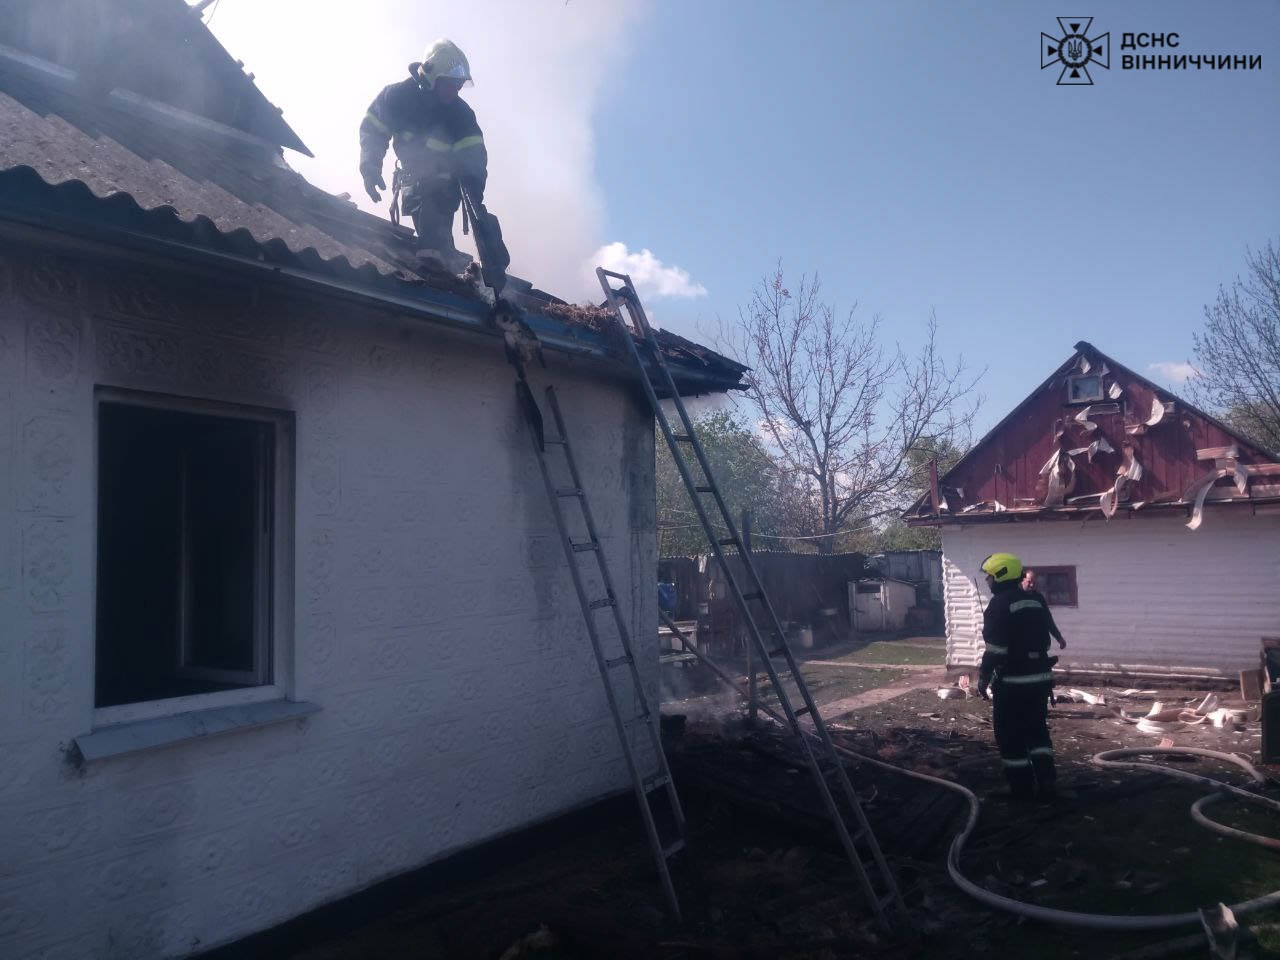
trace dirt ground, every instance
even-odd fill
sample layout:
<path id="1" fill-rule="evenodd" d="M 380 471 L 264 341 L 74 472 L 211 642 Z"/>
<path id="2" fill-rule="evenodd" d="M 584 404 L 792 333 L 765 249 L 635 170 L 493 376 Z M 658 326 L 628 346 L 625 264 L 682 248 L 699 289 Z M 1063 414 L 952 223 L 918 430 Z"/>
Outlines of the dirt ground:
<path id="1" fill-rule="evenodd" d="M 795 749 L 768 721 L 750 729 L 731 697 L 709 690 L 700 696 L 665 703 L 667 748 L 689 821 L 690 852 L 675 861 L 674 876 L 686 919 L 682 927 L 670 923 L 632 799 L 623 797 L 565 821 L 555 832 L 448 880 L 403 891 L 392 909 L 371 908 L 345 928 L 271 949 L 269 956 L 299 960 L 378 958 L 775 958 L 903 957 L 971 958 L 987 953 L 1048 958 L 1206 956 L 1203 943 L 1163 948 L 1196 933 L 1195 927 L 1123 936 L 1042 925 L 988 909 L 958 891 L 946 875 L 945 851 L 967 810 L 957 795 L 861 764 L 847 767 L 901 885 L 912 920 L 910 929 L 888 939 L 875 928 Z M 1103 771 L 1087 762 L 1099 750 L 1159 742 L 1087 704 L 1060 702 L 1049 715 L 1066 798 L 1051 806 L 1017 807 L 992 796 L 1001 784 L 986 701 L 939 699 L 941 642 L 905 637 L 879 648 L 811 651 L 803 671 L 839 741 L 859 752 L 966 784 L 984 798 L 981 818 L 963 859 L 964 874 L 987 888 L 1020 900 L 1066 909 L 1121 914 L 1164 913 L 1247 899 L 1280 887 L 1280 862 L 1272 852 L 1206 832 L 1191 821 L 1189 808 L 1205 791 L 1152 774 Z M 1177 745 L 1233 751 L 1257 761 L 1260 741 L 1256 722 L 1235 733 L 1198 726 L 1171 735 Z M 1264 834 L 1280 835 L 1280 826 L 1229 800 L 1212 807 L 1214 818 Z M 1086 688 L 1135 711 L 1158 698 L 1095 686 Z M 1240 784 L 1239 771 L 1198 760 L 1183 766 Z M 1163 688 L 1157 697 L 1170 705 L 1200 699 L 1204 690 Z M 1249 957 L 1280 957 L 1269 930 L 1247 949 Z M 1276 921 L 1276 911 L 1250 916 L 1248 923 Z"/>

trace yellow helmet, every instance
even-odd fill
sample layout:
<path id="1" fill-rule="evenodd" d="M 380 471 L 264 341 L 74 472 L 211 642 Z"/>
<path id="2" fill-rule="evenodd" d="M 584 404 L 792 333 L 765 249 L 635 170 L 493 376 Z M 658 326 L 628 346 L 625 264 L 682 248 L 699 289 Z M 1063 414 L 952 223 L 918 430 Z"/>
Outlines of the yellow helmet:
<path id="1" fill-rule="evenodd" d="M 428 84 L 433 87 L 437 79 L 443 77 L 464 81 L 463 86 L 473 85 L 467 58 L 456 44 L 447 39 L 440 39 L 429 45 L 423 55 L 421 67 Z"/>
<path id="2" fill-rule="evenodd" d="M 981 568 L 984 573 L 990 576 L 998 583 L 1021 580 L 1022 574 L 1022 563 L 1018 557 L 1009 553 L 996 553 L 989 556 L 983 561 Z"/>

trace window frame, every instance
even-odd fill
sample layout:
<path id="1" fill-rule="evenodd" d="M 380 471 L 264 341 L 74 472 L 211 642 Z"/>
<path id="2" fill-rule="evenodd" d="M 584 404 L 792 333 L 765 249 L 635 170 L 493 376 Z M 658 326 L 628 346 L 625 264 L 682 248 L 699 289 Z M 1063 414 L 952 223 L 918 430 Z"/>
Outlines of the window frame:
<path id="1" fill-rule="evenodd" d="M 1077 575 L 1077 567 L 1073 565 L 1039 565 L 1032 563 L 1028 563 L 1023 566 L 1035 572 L 1037 580 L 1036 590 L 1043 595 L 1051 608 L 1079 608 L 1079 593 Z M 1071 602 L 1056 602 L 1049 597 L 1048 592 L 1044 589 L 1041 578 L 1051 574 L 1056 575 L 1065 575 L 1068 579 L 1071 598 Z"/>
<path id="2" fill-rule="evenodd" d="M 1085 373 L 1068 376 L 1066 385 L 1067 391 L 1066 401 L 1069 405 L 1090 404 L 1106 400 L 1106 388 L 1103 375 L 1095 373 Z M 1096 380 L 1098 384 L 1097 394 L 1086 397 L 1080 397 L 1074 396 L 1074 385 L 1081 380 Z"/>
<path id="3" fill-rule="evenodd" d="M 100 496 L 101 411 L 104 404 L 129 406 L 182 414 L 201 415 L 267 424 L 271 427 L 269 443 L 261 433 L 255 471 L 258 476 L 257 521 L 261 532 L 265 516 L 269 521 L 269 530 L 256 544 L 260 573 L 254 591 L 265 590 L 266 597 L 255 597 L 255 643 L 266 645 L 266 654 L 257 656 L 252 685 L 237 689 L 200 693 L 101 707 L 97 706 L 97 684 L 89 686 L 94 728 L 176 715 L 192 711 L 293 698 L 293 582 L 295 414 L 291 411 L 225 401 L 98 385 L 94 388 L 94 465 L 93 486 L 95 499 Z M 216 670 L 185 663 L 189 639 L 181 629 L 174 641 L 174 675 L 230 682 L 245 682 L 245 672 Z M 94 513 L 94 544 L 93 605 L 96 610 L 98 585 L 97 509 Z M 98 649 L 95 624 L 91 675 L 96 676 Z"/>

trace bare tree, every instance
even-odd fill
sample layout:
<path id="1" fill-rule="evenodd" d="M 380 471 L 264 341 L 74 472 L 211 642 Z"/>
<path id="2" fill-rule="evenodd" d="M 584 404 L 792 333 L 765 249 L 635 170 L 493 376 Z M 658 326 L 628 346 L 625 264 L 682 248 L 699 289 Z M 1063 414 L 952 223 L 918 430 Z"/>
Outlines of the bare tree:
<path id="1" fill-rule="evenodd" d="M 809 493 L 808 525 L 826 553 L 839 533 L 899 509 L 905 492 L 918 481 L 919 449 L 924 444 L 967 447 L 970 429 L 981 399 L 975 392 L 980 373 L 973 376 L 960 357 L 951 365 L 939 355 L 936 316 L 928 320 L 925 342 L 913 357 L 883 343 L 880 317 L 865 323 L 856 318 L 856 306 L 841 320 L 832 305 L 822 302 L 820 278 L 802 278 L 794 292 L 786 286 L 781 263 L 772 275 L 761 280 L 735 327 L 721 331 L 720 346 L 750 368 L 746 396 L 782 462 Z"/>
<path id="2" fill-rule="evenodd" d="M 1247 273 L 1243 280 L 1237 277 L 1229 289 L 1220 287 L 1215 304 L 1205 307 L 1205 328 L 1193 337 L 1197 371 L 1192 383 L 1197 399 L 1222 411 L 1228 422 L 1272 451 L 1280 451 L 1280 250 L 1270 241 L 1263 251 L 1250 251 L 1246 259 Z"/>
<path id="3" fill-rule="evenodd" d="M 780 489 L 782 478 L 774 457 L 769 454 L 756 431 L 739 417 L 722 410 L 713 410 L 694 420 L 693 425 L 730 512 L 736 520 L 745 508 L 753 512 L 757 534 L 776 534 L 786 531 L 787 517 Z M 655 477 L 660 557 L 684 556 L 707 552 L 706 540 L 693 505 L 665 442 L 659 433 L 656 442 L 656 468 Z"/>

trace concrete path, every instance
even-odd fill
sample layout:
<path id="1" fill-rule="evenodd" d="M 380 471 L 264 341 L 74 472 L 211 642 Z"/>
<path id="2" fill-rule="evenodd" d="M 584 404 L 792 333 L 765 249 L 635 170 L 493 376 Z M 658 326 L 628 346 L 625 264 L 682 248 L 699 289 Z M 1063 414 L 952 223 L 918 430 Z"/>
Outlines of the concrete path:
<path id="1" fill-rule="evenodd" d="M 895 667 L 907 671 L 906 675 L 882 687 L 864 691 L 856 695 L 820 705 L 820 711 L 824 720 L 830 720 L 859 709 L 887 701 L 918 689 L 935 689 L 948 683 L 944 669 L 936 666 L 916 667 Z"/>

